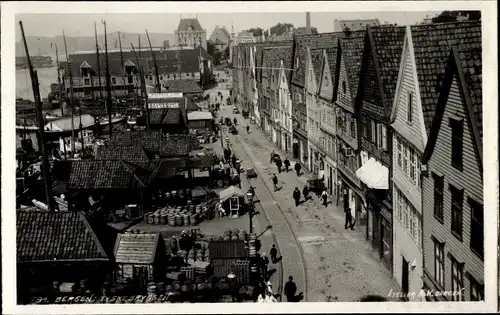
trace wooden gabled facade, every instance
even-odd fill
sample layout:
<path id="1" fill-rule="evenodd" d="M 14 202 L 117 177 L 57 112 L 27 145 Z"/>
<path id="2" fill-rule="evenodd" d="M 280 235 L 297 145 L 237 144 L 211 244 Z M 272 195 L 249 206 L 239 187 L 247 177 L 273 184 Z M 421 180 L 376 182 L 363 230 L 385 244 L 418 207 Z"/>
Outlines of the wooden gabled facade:
<path id="1" fill-rule="evenodd" d="M 358 226 L 366 226 L 366 208 L 362 207 L 364 197 L 361 188 L 361 181 L 356 177 L 356 172 L 360 166 L 358 128 L 357 120 L 355 114 L 355 103 L 363 55 L 364 42 L 366 31 L 357 31 L 355 32 L 345 32 L 340 40 L 339 75 L 335 100 L 336 128 L 338 160 L 337 164 L 339 188 L 339 202 L 341 200 L 344 211 L 349 208 L 356 221 Z"/>
<path id="2" fill-rule="evenodd" d="M 393 267 L 395 280 L 401 285 L 403 292 L 414 292 L 422 287 L 423 266 L 422 241 L 422 219 L 423 209 L 422 202 L 421 159 L 427 143 L 431 125 L 437 106 L 440 88 L 442 84 L 451 44 L 468 44 L 477 40 L 473 29 L 480 26 L 480 22 L 460 22 L 407 26 L 397 86 L 390 119 L 393 133 L 393 144 L 394 152 L 392 156 L 393 197 L 394 255 Z M 422 300 L 416 296 L 414 300 Z"/>
<path id="3" fill-rule="evenodd" d="M 426 174 L 423 178 L 422 188 L 423 194 L 423 203 L 424 283 L 425 287 L 433 290 L 459 291 L 464 294 L 443 298 L 447 300 L 484 300 L 484 231 L 482 131 L 482 92 L 481 27 L 479 26 L 470 31 L 476 34 L 476 43 L 452 47 L 450 55 L 429 137 L 429 141 L 425 150 L 422 163 L 426 166 Z"/>
<path id="4" fill-rule="evenodd" d="M 318 148 L 322 142 L 320 126 L 320 109 L 318 99 L 318 94 L 319 78 L 318 74 L 321 70 L 321 58 L 323 54 L 323 49 L 312 49 L 308 48 L 306 51 L 307 58 L 305 80 L 306 99 L 307 123 L 308 128 L 307 130 L 308 148 L 309 164 L 308 168 L 315 174 L 319 176 L 319 172 L 324 170 L 324 159 L 325 155 L 320 152 Z"/>
<path id="5" fill-rule="evenodd" d="M 389 116 L 393 101 L 402 51 L 405 27 L 387 26 L 372 27 L 368 26 L 365 41 L 364 52 L 358 91 L 356 99 L 356 114 L 358 121 L 358 137 L 361 132 L 360 142 L 361 146 L 361 165 L 356 174 L 361 181 L 368 211 L 367 239 L 371 241 L 373 246 L 388 269 L 392 271 L 392 189 L 390 179 L 392 144 L 392 137 L 389 122 Z"/>
<path id="6" fill-rule="evenodd" d="M 324 182 L 329 194 L 338 200 L 337 179 L 337 149 L 336 126 L 335 104 L 334 102 L 336 95 L 338 83 L 339 72 L 340 50 L 337 42 L 336 46 L 323 49 L 322 60 L 322 68 L 320 71 L 320 83 L 318 87 L 318 98 L 320 117 L 320 142 L 318 148 L 321 153 L 325 155 L 324 164 Z"/>

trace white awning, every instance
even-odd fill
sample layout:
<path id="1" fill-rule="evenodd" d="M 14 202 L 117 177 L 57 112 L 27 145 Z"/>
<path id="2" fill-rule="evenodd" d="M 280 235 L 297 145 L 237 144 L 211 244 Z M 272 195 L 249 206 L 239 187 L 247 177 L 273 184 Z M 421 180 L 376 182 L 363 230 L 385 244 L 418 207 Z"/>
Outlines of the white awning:
<path id="1" fill-rule="evenodd" d="M 318 179 L 322 179 L 323 178 L 325 173 L 324 170 L 320 170 L 318 173 Z"/>
<path id="2" fill-rule="evenodd" d="M 360 168 L 356 172 L 356 176 L 365 184 L 372 189 L 382 189 L 387 190 L 389 187 L 388 176 L 389 178 L 389 172 L 388 168 L 384 166 L 379 162 L 372 157 Z"/>

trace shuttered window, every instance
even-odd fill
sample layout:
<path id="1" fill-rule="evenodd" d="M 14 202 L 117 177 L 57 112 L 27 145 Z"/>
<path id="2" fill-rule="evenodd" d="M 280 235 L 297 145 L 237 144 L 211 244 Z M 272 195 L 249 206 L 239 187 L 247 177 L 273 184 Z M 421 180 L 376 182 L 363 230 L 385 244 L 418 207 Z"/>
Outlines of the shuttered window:
<path id="1" fill-rule="evenodd" d="M 376 145 L 377 137 L 377 125 L 375 121 L 374 120 L 370 120 L 371 126 L 371 142 L 375 143 Z"/>
<path id="2" fill-rule="evenodd" d="M 463 220 L 463 192 L 464 191 L 450 185 L 452 204 L 451 215 L 452 213 L 451 222 L 451 233 L 455 236 L 460 240 L 462 240 Z"/>
<path id="3" fill-rule="evenodd" d="M 434 279 L 437 281 L 440 286 L 444 288 L 445 285 L 444 280 L 445 267 L 444 260 L 444 243 L 441 243 L 435 239 L 434 240 Z"/>
<path id="4" fill-rule="evenodd" d="M 470 279 L 470 300 L 473 301 L 484 301 L 484 285 L 481 284 L 472 277 Z"/>
<path id="5" fill-rule="evenodd" d="M 444 182 L 444 178 L 433 173 L 434 185 L 434 216 L 438 221 L 442 223 L 444 222 L 443 213 L 443 198 Z"/>
<path id="6" fill-rule="evenodd" d="M 471 226 L 470 247 L 472 251 L 482 259 L 484 252 L 484 227 L 483 206 L 474 200 L 470 198 L 468 200 L 471 210 Z"/>
<path id="7" fill-rule="evenodd" d="M 399 136 L 396 138 L 397 146 L 397 163 L 400 168 L 402 168 L 403 150 L 402 145 L 402 141 L 400 137 Z"/>
<path id="8" fill-rule="evenodd" d="M 464 265 L 463 263 L 459 263 L 453 256 L 449 259 L 451 260 L 452 272 L 452 292 L 457 294 L 453 294 L 452 297 L 453 301 L 463 301 L 464 299 L 464 283 L 463 279 L 464 269 Z"/>
<path id="9" fill-rule="evenodd" d="M 452 149 L 451 156 L 452 160 L 451 162 L 454 167 L 462 171 L 463 165 L 463 120 L 458 120 L 450 119 L 450 122 L 452 134 Z"/>

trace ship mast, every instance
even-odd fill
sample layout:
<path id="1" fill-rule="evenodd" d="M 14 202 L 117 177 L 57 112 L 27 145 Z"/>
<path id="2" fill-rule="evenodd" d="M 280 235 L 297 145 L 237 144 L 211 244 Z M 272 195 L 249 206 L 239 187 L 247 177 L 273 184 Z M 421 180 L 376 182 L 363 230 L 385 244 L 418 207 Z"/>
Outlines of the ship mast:
<path id="1" fill-rule="evenodd" d="M 109 134 L 111 140 L 112 132 L 112 113 L 111 106 L 112 108 L 111 87 L 111 80 L 109 68 L 108 52 L 107 45 L 107 36 L 106 23 L 107 22 L 103 21 L 104 26 L 105 46 L 105 50 L 106 72 L 106 81 L 107 97 L 107 101 L 108 105 L 107 107 L 109 123 Z"/>
<path id="2" fill-rule="evenodd" d="M 60 65 L 58 55 L 58 49 L 57 44 L 55 44 L 56 58 L 57 74 L 57 78 L 59 94 L 58 100 L 60 105 L 61 113 L 62 118 L 64 115 L 64 111 L 62 99 L 61 82 L 60 69 Z"/>
<path id="3" fill-rule="evenodd" d="M 145 30 L 149 45 L 155 67 L 155 73 L 157 85 L 157 89 L 158 93 L 161 93 L 161 84 L 158 71 L 158 67 L 155 54 L 152 48 L 152 47 L 149 35 L 147 29 Z"/>
<path id="4" fill-rule="evenodd" d="M 142 68 L 142 66 L 140 62 L 142 57 L 141 50 L 141 38 L 139 33 L 138 35 L 138 41 L 139 57 L 138 61 L 139 65 L 138 65 L 141 70 Z M 141 104 L 142 102 L 143 104 L 142 99 L 146 97 L 145 93 L 141 87 L 140 91 L 141 99 Z M 143 72 L 143 79 L 145 74 Z M 145 104 L 141 105 L 144 106 L 144 105 Z M 142 86 L 142 83 L 141 84 Z"/>
<path id="5" fill-rule="evenodd" d="M 146 90 L 146 86 L 145 82 L 144 73 L 142 66 L 139 65 L 138 67 L 140 77 L 141 87 L 141 91 L 143 91 L 146 96 L 145 99 L 146 118 L 146 127 L 148 131 L 150 128 L 150 117 L 148 101 Z M 131 45 L 132 49 L 137 62 L 139 64 L 139 61 L 134 47 L 132 43 Z"/>
<path id="6" fill-rule="evenodd" d="M 123 80 L 123 85 L 126 86 L 128 82 L 126 79 L 125 67 L 124 62 L 123 54 L 121 40 L 121 35 L 119 31 L 118 32 L 118 38 L 120 53 L 121 65 L 121 69 Z"/>
<path id="7" fill-rule="evenodd" d="M 99 104 L 101 103 L 102 99 L 102 86 L 101 79 L 100 60 L 100 56 L 98 43 L 97 30 L 95 21 L 94 20 L 95 36 L 96 47 L 97 65 L 98 78 L 99 90 Z"/>
<path id="8" fill-rule="evenodd" d="M 72 67 L 68 56 L 66 38 L 63 29 L 63 37 L 65 49 L 65 53 L 67 62 L 67 68 L 69 76 L 70 89 L 70 93 L 69 104 L 71 108 L 71 130 L 72 128 L 71 137 L 71 151 L 73 157 L 75 153 L 75 144 L 74 123 L 74 102 L 73 96 L 74 98 L 73 89 L 73 84 Z"/>
<path id="9" fill-rule="evenodd" d="M 42 108 L 39 89 L 39 84 L 37 72 L 33 68 L 29 55 L 29 53 L 23 26 L 22 22 L 19 22 L 20 26 L 27 59 L 28 63 L 34 97 L 35 107 L 39 130 L 40 144 L 40 148 L 42 152 L 43 160 L 43 175 L 45 187 L 47 207 L 50 212 L 54 211 L 52 196 L 52 182 L 48 157 L 45 147 L 44 121 L 42 112 Z"/>

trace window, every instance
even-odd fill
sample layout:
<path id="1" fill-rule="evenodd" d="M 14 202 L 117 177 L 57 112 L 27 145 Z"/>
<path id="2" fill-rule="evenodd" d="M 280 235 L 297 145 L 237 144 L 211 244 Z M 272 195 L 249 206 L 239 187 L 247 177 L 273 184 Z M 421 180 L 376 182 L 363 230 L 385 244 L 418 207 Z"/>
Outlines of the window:
<path id="1" fill-rule="evenodd" d="M 463 121 L 460 121 L 451 119 L 450 121 L 452 134 L 452 160 L 451 162 L 454 167 L 462 171 L 463 163 Z"/>
<path id="2" fill-rule="evenodd" d="M 482 285 L 473 278 L 471 276 L 470 281 L 470 300 L 473 301 L 484 301 L 484 285 Z"/>
<path id="3" fill-rule="evenodd" d="M 484 230 L 483 205 L 469 198 L 468 202 L 470 206 L 471 210 L 471 226 L 470 247 L 473 252 L 481 258 L 483 258 L 484 248 L 484 237 L 483 239 Z"/>
<path id="4" fill-rule="evenodd" d="M 463 273 L 464 265 L 463 263 L 459 263 L 455 258 L 451 257 L 452 275 L 452 292 L 456 293 L 458 294 L 453 294 L 452 297 L 453 301 L 463 301 L 464 299 L 464 294 Z"/>
<path id="5" fill-rule="evenodd" d="M 443 198 L 444 182 L 444 178 L 433 173 L 434 183 L 434 217 L 441 223 L 445 222 L 444 221 L 443 214 Z"/>
<path id="6" fill-rule="evenodd" d="M 400 137 L 399 136 L 396 138 L 397 146 L 397 162 L 398 166 L 402 169 L 402 158 L 403 154 L 402 149 L 402 141 Z"/>
<path id="7" fill-rule="evenodd" d="M 354 138 L 355 138 L 356 134 L 356 121 L 353 119 L 351 119 L 350 124 L 350 129 L 351 137 Z"/>
<path id="8" fill-rule="evenodd" d="M 342 82 L 342 91 L 344 95 L 346 92 L 346 84 L 345 80 L 343 81 Z"/>
<path id="9" fill-rule="evenodd" d="M 458 239 L 462 240 L 463 210 L 463 190 L 458 189 L 452 186 L 450 186 L 452 202 L 452 207 L 451 211 L 452 215 L 451 220 L 451 231 Z"/>
<path id="10" fill-rule="evenodd" d="M 439 285 L 444 288 L 445 285 L 444 280 L 444 243 L 441 243 L 435 239 L 434 240 L 434 247 L 435 251 L 434 256 L 434 277 L 436 281 L 437 281 Z"/>
<path id="11" fill-rule="evenodd" d="M 416 161 L 416 156 L 415 151 L 412 146 L 409 149 L 410 165 L 409 163 L 410 179 L 414 182 L 416 182 L 416 170 L 417 172 L 416 166 L 417 162 Z"/>
<path id="12" fill-rule="evenodd" d="M 377 130 L 377 126 L 375 121 L 374 120 L 370 120 L 371 126 L 371 142 L 376 143 Z"/>
<path id="13" fill-rule="evenodd" d="M 114 77 L 112 77 L 112 84 L 116 84 L 116 78 Z"/>
<path id="14" fill-rule="evenodd" d="M 403 142 L 403 152 L 404 156 L 403 161 L 403 170 L 405 174 L 408 174 L 408 167 L 409 157 L 408 159 L 409 152 L 409 148 L 407 143 L 405 142 Z"/>
<path id="15" fill-rule="evenodd" d="M 378 141 L 377 141 L 379 150 L 380 149 L 385 150 L 387 149 L 387 130 L 386 126 L 382 124 L 379 124 L 377 125 L 378 129 Z"/>
<path id="16" fill-rule="evenodd" d="M 88 86 L 89 84 L 90 86 L 90 79 L 86 78 L 84 80 L 84 85 Z"/>
<path id="17" fill-rule="evenodd" d="M 408 92 L 407 99 L 407 122 L 411 123 L 412 121 L 413 103 L 412 104 L 413 100 L 412 93 L 410 92 Z"/>

